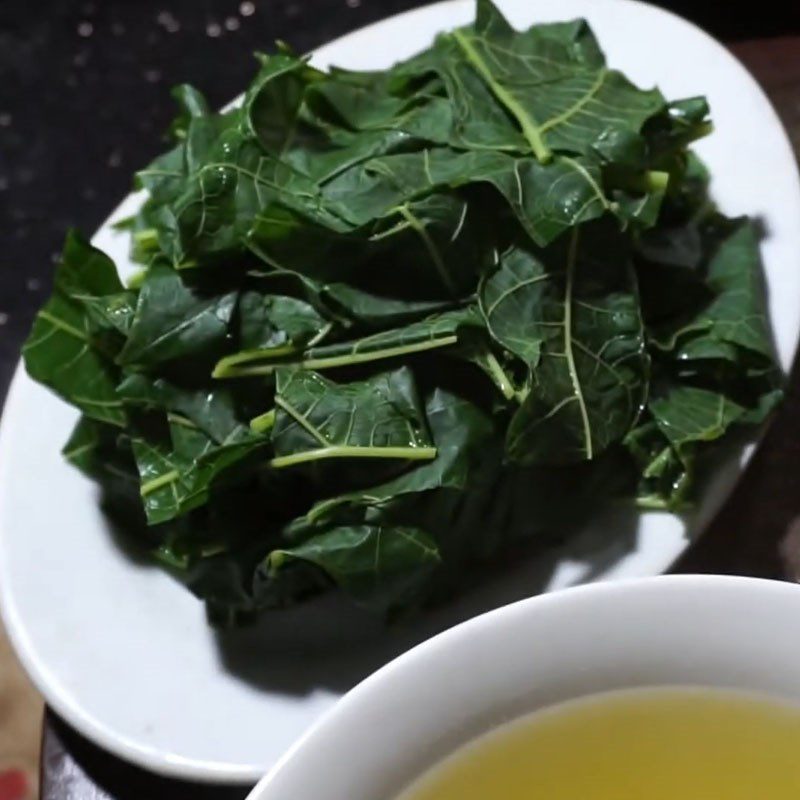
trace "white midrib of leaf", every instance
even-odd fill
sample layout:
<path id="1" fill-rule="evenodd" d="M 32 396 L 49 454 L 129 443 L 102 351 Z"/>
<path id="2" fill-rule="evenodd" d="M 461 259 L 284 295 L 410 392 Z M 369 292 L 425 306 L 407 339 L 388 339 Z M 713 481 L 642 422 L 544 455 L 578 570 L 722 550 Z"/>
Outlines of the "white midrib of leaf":
<path id="1" fill-rule="evenodd" d="M 373 446 L 339 445 L 331 443 L 306 417 L 280 395 L 276 395 L 275 404 L 288 414 L 322 446 L 318 448 L 276 457 L 269 462 L 273 468 L 285 467 L 307 462 L 332 458 L 377 458 L 415 460 L 433 460 L 439 452 L 436 447 L 392 446 L 381 447 Z"/>
<path id="2" fill-rule="evenodd" d="M 140 491 L 140 496 L 144 498 L 156 491 L 168 485 L 172 485 L 181 478 L 181 474 L 178 469 L 174 469 L 141 484 Z M 178 497 L 173 487 L 173 493 L 176 503 L 180 503 Z"/>
<path id="3" fill-rule="evenodd" d="M 518 100 L 504 87 L 496 81 L 491 71 L 464 31 L 456 30 L 451 34 L 470 62 L 496 97 L 515 117 L 537 160 L 543 163 L 548 163 L 552 157 L 552 153 L 542 137 L 540 127 L 529 111 L 522 107 Z"/>
<path id="4" fill-rule="evenodd" d="M 453 296 L 457 295 L 456 288 L 441 255 L 438 248 L 426 229 L 425 225 L 414 215 L 406 205 L 398 207 L 396 210 L 419 236 L 427 250 L 443 284 L 448 292 Z"/>
<path id="5" fill-rule="evenodd" d="M 450 346 L 458 342 L 458 336 L 454 334 L 413 343 L 382 348 L 366 352 L 355 352 L 334 356 L 324 356 L 294 359 L 290 358 L 273 363 L 239 366 L 248 361 L 256 361 L 269 359 L 275 355 L 274 350 L 245 352 L 224 358 L 217 364 L 212 374 L 213 378 L 222 379 L 271 374 L 277 366 L 295 365 L 308 370 L 322 370 L 392 358 Z"/>
<path id="6" fill-rule="evenodd" d="M 93 441 L 92 442 L 78 446 L 70 450 L 64 450 L 63 455 L 65 459 L 70 460 L 76 459 L 84 453 L 89 452 L 97 448 L 97 443 Z"/>
<path id="7" fill-rule="evenodd" d="M 502 367 L 493 353 L 488 349 L 476 359 L 479 366 L 483 368 L 507 400 L 516 400 L 520 402 L 522 398 L 522 393 L 515 387 L 513 382 Z"/>
<path id="8" fill-rule="evenodd" d="M 584 450 L 588 460 L 593 460 L 593 444 L 590 423 L 587 408 L 574 357 L 572 331 L 572 312 L 574 285 L 574 279 L 576 267 L 579 237 L 579 229 L 575 228 L 571 235 L 567 258 L 563 324 L 564 336 L 564 347 L 570 380 L 573 387 L 573 392 L 578 404 L 584 436 Z"/>

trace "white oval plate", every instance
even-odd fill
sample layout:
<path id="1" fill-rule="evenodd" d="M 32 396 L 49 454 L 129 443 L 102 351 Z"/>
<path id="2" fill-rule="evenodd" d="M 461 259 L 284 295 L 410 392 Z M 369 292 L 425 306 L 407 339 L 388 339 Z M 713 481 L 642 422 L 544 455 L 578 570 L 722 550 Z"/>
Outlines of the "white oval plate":
<path id="1" fill-rule="evenodd" d="M 638 519 L 604 519 L 557 553 L 504 574 L 455 605 L 427 615 L 414 626 L 383 631 L 335 598 L 268 616 L 254 629 L 220 637 L 207 626 L 202 605 L 168 575 L 125 554 L 98 510 L 94 486 L 63 462 L 59 452 L 76 418 L 75 412 L 17 369 L 0 429 L 0 600 L 6 625 L 21 660 L 51 706 L 78 730 L 115 754 L 159 773 L 210 781 L 255 781 L 351 686 L 412 644 L 481 611 L 524 596 L 589 580 L 652 575 L 663 572 L 687 545 L 685 524 L 669 515 L 648 514 Z M 671 99 L 704 93 L 710 100 L 717 131 L 697 148 L 714 175 L 713 191 L 724 213 L 760 216 L 768 231 L 762 247 L 776 344 L 784 368 L 792 361 L 800 327 L 800 185 L 790 145 L 774 111 L 752 77 L 724 48 L 688 22 L 657 8 L 626 0 L 502 0 L 499 4 L 516 26 L 582 16 L 590 20 L 611 63 L 643 86 L 658 84 Z M 314 63 L 364 69 L 382 68 L 427 46 L 437 32 L 472 20 L 472 0 L 454 0 L 407 13 L 349 35 L 317 51 Z M 735 479 L 736 469 L 719 477 L 698 517 L 689 524 L 689 534 L 719 505 Z M 128 271 L 127 241 L 105 224 L 94 240 Z M 142 198 L 128 197 L 111 220 L 130 214 Z"/>

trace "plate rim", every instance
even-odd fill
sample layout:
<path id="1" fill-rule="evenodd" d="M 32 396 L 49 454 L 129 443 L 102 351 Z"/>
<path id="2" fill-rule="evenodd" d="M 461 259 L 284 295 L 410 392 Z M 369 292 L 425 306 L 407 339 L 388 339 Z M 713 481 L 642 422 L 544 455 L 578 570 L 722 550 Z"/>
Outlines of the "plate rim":
<path id="1" fill-rule="evenodd" d="M 0 615 L 15 653 L 32 682 L 52 709 L 78 732 L 102 748 L 125 761 L 159 775 L 210 784 L 227 783 L 247 784 L 258 780 L 263 774 L 263 769 L 197 759 L 185 759 L 133 740 L 105 724 L 63 695 L 59 682 L 48 675 L 49 668 L 37 655 L 24 623 L 18 618 L 18 608 L 8 581 L 2 580 L 8 569 L 4 546 L 5 495 L 0 492 Z M 770 116 L 769 123 L 779 134 L 792 165 L 795 188 L 800 198 L 800 171 L 785 127 L 771 101 L 750 71 L 727 47 L 693 22 L 671 11 L 641 0 L 606 0 L 607 4 L 622 6 L 646 6 L 649 11 L 678 21 L 703 39 L 707 47 L 725 53 L 732 65 L 736 65 L 763 101 L 764 112 Z M 0 485 L 5 485 L 11 465 L 9 446 L 14 415 L 21 413 L 24 387 L 28 379 L 21 357 L 14 370 L 0 415 Z M 325 50 L 347 46 L 347 40 L 403 20 L 428 13 L 434 8 L 444 9 L 472 6 L 472 0 L 442 0 L 386 17 L 342 35 L 315 48 L 309 56 L 325 58 Z M 109 231 L 110 222 L 120 215 L 121 209 L 134 200 L 139 192 L 129 192 L 93 234 L 92 240 Z M 780 364 L 786 372 L 797 355 L 800 342 L 796 339 L 788 363 Z M 738 482 L 738 477 L 727 491 L 733 491 Z M 498 0 L 498 6 L 503 6 L 503 0 Z"/>

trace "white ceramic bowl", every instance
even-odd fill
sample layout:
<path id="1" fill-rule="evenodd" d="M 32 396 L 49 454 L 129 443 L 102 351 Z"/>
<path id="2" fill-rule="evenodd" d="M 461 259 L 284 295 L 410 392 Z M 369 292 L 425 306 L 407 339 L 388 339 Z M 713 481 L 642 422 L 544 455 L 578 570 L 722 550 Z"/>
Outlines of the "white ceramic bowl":
<path id="1" fill-rule="evenodd" d="M 427 768 L 469 740 L 513 718 L 551 704 L 589 694 L 625 688 L 672 685 L 690 685 L 745 690 L 800 701 L 800 586 L 745 578 L 702 576 L 670 576 L 587 586 L 516 603 L 480 616 L 429 640 L 395 660 L 355 688 L 296 745 L 256 788 L 248 800 L 390 800 Z"/>
<path id="2" fill-rule="evenodd" d="M 222 636 L 209 629 L 202 604 L 167 574 L 128 556 L 115 539 L 98 505 L 95 484 L 65 463 L 59 451 L 78 414 L 18 368 L 10 391 L 0 430 L 0 611 L 19 658 L 50 705 L 75 728 L 100 746 L 151 771 L 196 780 L 253 783 L 356 681 L 408 645 L 481 611 L 536 592 L 558 589 L 581 582 L 655 575 L 668 568 L 720 507 L 740 470 L 734 460 L 716 475 L 695 514 L 683 518 L 654 511 L 636 515 L 614 508 L 559 547 L 480 583 L 456 602 L 421 616 L 416 625 L 385 635 L 334 595 L 263 619 L 256 629 Z M 520 30 L 533 23 L 587 17 L 611 63 L 643 87 L 658 84 L 668 98 L 707 94 L 717 130 L 696 148 L 713 173 L 712 193 L 726 215 L 753 214 L 766 230 L 762 251 L 773 331 L 780 362 L 787 370 L 794 359 L 800 326 L 800 180 L 789 140 L 762 89 L 727 50 L 693 25 L 654 5 L 620 0 L 496 0 L 501 9 Z M 474 19 L 474 0 L 447 0 L 385 20 L 327 45 L 313 54 L 316 67 L 335 64 L 354 69 L 381 69 L 429 45 L 437 33 Z M 110 224 L 136 212 L 143 196 L 131 195 L 93 239 L 129 276 L 128 237 Z"/>

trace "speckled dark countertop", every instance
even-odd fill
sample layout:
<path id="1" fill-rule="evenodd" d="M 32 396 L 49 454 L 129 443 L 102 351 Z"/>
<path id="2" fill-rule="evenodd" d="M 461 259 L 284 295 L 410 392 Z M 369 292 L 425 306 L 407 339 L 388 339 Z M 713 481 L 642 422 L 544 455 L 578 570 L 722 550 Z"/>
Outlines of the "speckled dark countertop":
<path id="1" fill-rule="evenodd" d="M 174 112 L 168 89 L 176 83 L 191 82 L 203 90 L 213 104 L 220 105 L 237 95 L 255 69 L 250 53 L 282 38 L 302 52 L 368 23 L 425 3 L 420 0 L 42 0 L 0 0 L 0 399 L 4 393 L 35 310 L 44 299 L 65 230 L 73 225 L 91 234 L 129 189 L 131 175 L 163 147 L 161 133 Z M 800 377 L 795 370 L 786 404 L 750 466 L 746 478 L 700 543 L 690 551 L 677 569 L 788 577 L 800 575 L 800 473 L 796 470 L 800 437 Z M 734 47 L 771 94 L 798 146 L 800 136 L 800 5 L 782 0 L 762 0 L 746 16 L 715 0 L 663 0 L 662 4 L 694 20 Z M 43 758 L 43 800 L 242 798 L 245 790 L 200 788 L 157 780 L 98 751 L 50 716 L 46 722 Z"/>

